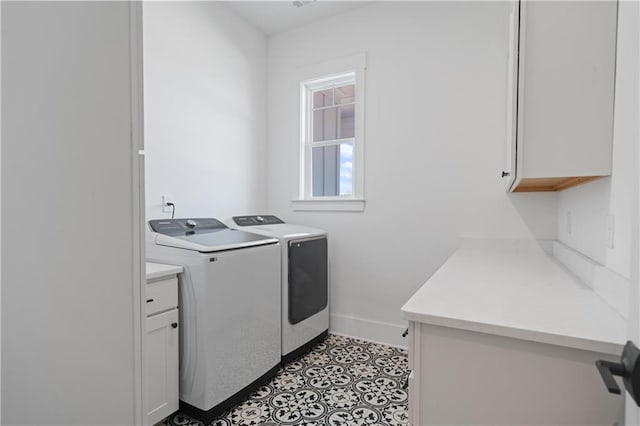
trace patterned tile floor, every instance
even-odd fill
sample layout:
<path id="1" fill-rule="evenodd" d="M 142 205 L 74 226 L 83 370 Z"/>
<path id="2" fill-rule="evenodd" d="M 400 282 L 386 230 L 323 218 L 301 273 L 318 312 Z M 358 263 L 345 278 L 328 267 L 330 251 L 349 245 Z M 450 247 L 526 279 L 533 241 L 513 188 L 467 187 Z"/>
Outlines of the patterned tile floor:
<path id="1" fill-rule="evenodd" d="M 373 425 L 377 426 L 408 424 L 407 396 L 402 384 L 408 373 L 408 358 L 405 350 L 329 334 L 327 339 L 305 355 L 283 367 L 271 381 L 254 392 L 248 400 L 231 409 L 213 422 L 214 426 L 237 425 L 242 426 L 265 425 L 321 425 L 338 426 Z M 178 412 L 163 423 L 170 426 L 202 426 L 202 423 Z"/>

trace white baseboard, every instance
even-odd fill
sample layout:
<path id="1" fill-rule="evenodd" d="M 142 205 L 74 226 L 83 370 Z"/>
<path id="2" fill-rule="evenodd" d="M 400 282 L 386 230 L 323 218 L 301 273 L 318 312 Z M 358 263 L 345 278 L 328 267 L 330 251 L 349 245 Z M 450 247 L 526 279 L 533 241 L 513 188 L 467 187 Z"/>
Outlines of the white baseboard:
<path id="1" fill-rule="evenodd" d="M 368 341 L 406 349 L 408 346 L 408 337 L 403 339 L 402 334 L 405 330 L 406 326 L 381 322 L 367 319 L 359 318 L 338 314 L 330 314 L 330 320 L 329 333 L 346 336 Z"/>

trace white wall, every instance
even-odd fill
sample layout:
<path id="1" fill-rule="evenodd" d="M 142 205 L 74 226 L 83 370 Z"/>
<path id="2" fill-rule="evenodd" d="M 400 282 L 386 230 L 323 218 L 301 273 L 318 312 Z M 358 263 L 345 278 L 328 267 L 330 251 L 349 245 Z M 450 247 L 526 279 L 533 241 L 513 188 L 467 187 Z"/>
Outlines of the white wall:
<path id="1" fill-rule="evenodd" d="M 509 4 L 505 3 L 392 2 L 375 4 L 269 38 L 268 165 L 269 210 L 289 221 L 325 228 L 330 234 L 332 329 L 393 343 L 401 343 L 398 332 L 404 328 L 400 307 L 435 271 L 454 250 L 459 236 L 493 238 L 554 239 L 556 235 L 556 194 L 505 194 L 500 172 L 504 165 L 506 113 L 506 72 Z M 367 52 L 366 93 L 365 212 L 359 213 L 317 212 L 293 212 L 289 204 L 298 194 L 299 154 L 299 86 L 295 69 L 362 52 Z"/>
<path id="2" fill-rule="evenodd" d="M 134 289 L 139 289 L 140 279 L 134 279 L 135 264 L 141 261 L 134 251 L 133 187 L 136 178 L 132 173 L 129 5 L 125 2 L 2 2 L 2 413 L 2 424 L 55 425 L 134 424 Z"/>
<path id="3" fill-rule="evenodd" d="M 629 337 L 636 343 L 640 342 L 640 145 L 635 143 L 633 153 L 634 160 L 633 173 L 633 186 L 631 232 L 632 237 L 631 252 L 631 273 L 629 301 L 630 312 L 629 321 Z M 640 4 L 635 2 L 628 2 L 620 10 L 620 25 L 626 28 L 623 40 L 627 40 L 629 48 L 634 50 L 625 50 L 631 59 L 635 56 L 635 76 L 640 75 L 640 33 Z M 640 408 L 634 403 L 628 394 L 626 400 L 626 425 L 640 425 Z M 636 120 L 636 140 L 640 139 L 640 123 Z M 640 83 L 634 87 L 637 98 L 640 102 Z M 640 113 L 640 105 L 636 102 L 635 107 L 636 118 Z M 628 69 L 633 70 L 633 65 Z M 634 62 L 628 62 L 629 66 Z"/>
<path id="4" fill-rule="evenodd" d="M 171 195 L 176 206 L 176 217 L 215 217 L 223 219 L 229 216 L 264 210 L 266 206 L 266 87 L 266 37 L 222 5 L 215 2 L 145 2 L 144 7 L 144 69 L 146 177 L 146 198 L 147 218 L 167 218 L 170 214 L 162 212 L 161 195 Z"/>
<path id="5" fill-rule="evenodd" d="M 633 185 L 634 150 L 638 140 L 638 35 L 637 18 L 633 13 L 634 2 L 619 2 L 619 13 L 614 116 L 613 151 L 613 167 L 611 177 L 583 185 L 560 193 L 558 208 L 558 239 L 573 248 L 621 275 L 628 278 L 630 274 L 631 220 Z M 614 215 L 615 219 L 613 248 L 607 248 L 607 215 Z M 567 227 L 567 215 L 570 211 L 571 220 L 570 233 Z"/>

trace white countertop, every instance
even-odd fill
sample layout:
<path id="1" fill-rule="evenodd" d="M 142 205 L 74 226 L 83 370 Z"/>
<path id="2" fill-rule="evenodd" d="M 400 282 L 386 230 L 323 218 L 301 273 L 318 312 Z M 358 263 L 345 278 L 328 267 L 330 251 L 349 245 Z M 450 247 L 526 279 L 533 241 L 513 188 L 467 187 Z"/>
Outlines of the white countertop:
<path id="1" fill-rule="evenodd" d="M 626 320 L 612 308 L 592 290 L 570 273 L 551 256 L 538 249 L 503 249 L 495 248 L 461 248 L 416 292 L 402 308 L 405 319 L 425 323 L 599 352 L 619 355 L 626 340 Z"/>
<path id="2" fill-rule="evenodd" d="M 147 281 L 166 277 L 178 274 L 183 272 L 183 268 L 179 266 L 169 265 L 150 262 L 146 262 L 146 279 Z"/>

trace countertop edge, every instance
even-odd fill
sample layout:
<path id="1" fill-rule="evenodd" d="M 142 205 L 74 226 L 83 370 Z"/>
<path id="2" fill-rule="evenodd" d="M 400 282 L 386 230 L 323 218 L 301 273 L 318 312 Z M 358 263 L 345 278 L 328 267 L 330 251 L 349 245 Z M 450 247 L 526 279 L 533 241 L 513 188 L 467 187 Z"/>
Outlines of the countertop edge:
<path id="1" fill-rule="evenodd" d="M 513 327 L 504 326 L 493 324 L 432 315 L 421 313 L 410 312 L 402 309 L 404 320 L 468 331 L 476 332 L 529 341 L 594 352 L 612 355 L 618 355 L 623 351 L 624 343 L 618 343 L 588 339 L 565 335 Z"/>
<path id="2" fill-rule="evenodd" d="M 149 272 L 147 267 L 146 270 L 146 281 L 149 282 L 149 281 L 167 277 L 178 274 L 183 272 L 183 268 L 180 266 L 170 265 L 153 262 L 146 262 L 146 265 L 152 264 L 161 267 L 159 270 Z"/>

